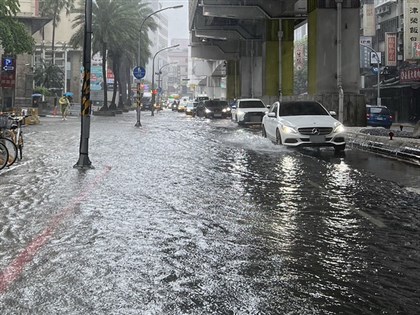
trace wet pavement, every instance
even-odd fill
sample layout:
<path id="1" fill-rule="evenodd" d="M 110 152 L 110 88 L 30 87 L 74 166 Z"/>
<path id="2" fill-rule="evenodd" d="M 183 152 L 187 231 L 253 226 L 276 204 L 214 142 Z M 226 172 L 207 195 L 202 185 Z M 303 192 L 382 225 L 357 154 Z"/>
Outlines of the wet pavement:
<path id="1" fill-rule="evenodd" d="M 0 174 L 1 200 L 0 225 L 0 314 L 417 314 L 420 307 L 420 197 L 419 168 L 372 156 L 349 147 L 344 156 L 335 156 L 332 150 L 293 150 L 275 145 L 261 137 L 258 129 L 238 128 L 232 121 L 192 118 L 180 113 L 165 111 L 154 116 L 142 114 L 142 128 L 134 128 L 136 120 L 134 111 L 111 117 L 92 117 L 89 156 L 95 169 L 83 171 L 72 168 L 79 158 L 80 122 L 76 117 L 61 121 L 55 118 L 41 118 L 41 124 L 25 127 L 24 160 Z"/>
<path id="2" fill-rule="evenodd" d="M 351 146 L 387 157 L 420 166 L 420 137 L 414 137 L 414 124 L 393 124 L 389 130 L 382 127 L 347 127 L 348 145 Z"/>

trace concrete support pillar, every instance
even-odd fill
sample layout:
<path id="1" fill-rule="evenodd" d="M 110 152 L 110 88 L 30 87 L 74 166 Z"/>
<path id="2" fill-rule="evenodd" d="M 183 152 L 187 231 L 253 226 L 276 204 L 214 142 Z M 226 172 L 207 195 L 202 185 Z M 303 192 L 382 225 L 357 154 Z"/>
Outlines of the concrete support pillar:
<path id="1" fill-rule="evenodd" d="M 281 20 L 282 28 L 281 51 L 281 89 L 282 95 L 287 96 L 293 95 L 294 91 L 294 20 Z"/>
<path id="2" fill-rule="evenodd" d="M 365 125 L 365 99 L 360 93 L 360 71 L 359 48 L 360 14 L 360 5 L 358 1 L 328 1 L 308 0 L 308 93 L 323 103 L 329 110 L 333 110 L 339 113 L 340 96 L 343 104 L 342 117 L 344 123 L 350 125 Z M 340 8 L 341 15 L 337 14 Z M 341 47 L 337 44 L 341 42 Z M 341 90 L 339 86 L 341 82 Z"/>
<path id="3" fill-rule="evenodd" d="M 241 83 L 241 97 L 252 97 L 261 98 L 263 94 L 262 88 L 263 84 L 263 79 L 262 72 L 263 74 L 262 53 L 262 42 L 250 40 L 243 43 L 241 49 L 240 67 Z"/>
<path id="4" fill-rule="evenodd" d="M 276 100 L 278 100 L 278 96 L 280 83 L 279 52 L 279 20 L 267 20 L 266 25 L 266 40 L 264 44 L 264 49 L 263 53 L 264 59 L 264 99 L 267 103 L 271 104 Z"/>
<path id="5" fill-rule="evenodd" d="M 358 7 L 347 7 L 343 5 L 341 17 L 341 30 L 337 30 L 337 10 L 336 6 L 330 7 L 321 7 L 320 1 L 312 0 L 308 0 L 308 31 L 309 35 L 308 44 L 308 89 L 310 94 L 337 93 L 337 75 L 338 71 L 337 54 L 337 36 L 339 31 L 341 31 L 342 45 L 341 51 L 342 51 L 341 59 L 343 60 L 341 72 L 342 74 L 342 84 L 344 93 L 359 93 L 360 79 L 359 41 L 360 21 L 360 13 Z"/>
<path id="6" fill-rule="evenodd" d="M 230 99 L 234 99 L 238 98 L 241 94 L 240 88 L 241 84 L 240 85 L 239 65 L 239 61 L 237 60 L 229 60 L 228 62 L 227 60 L 226 72 L 227 80 L 226 85 L 227 83 L 226 90 L 227 88 L 226 94 L 226 98 L 230 100 Z"/>

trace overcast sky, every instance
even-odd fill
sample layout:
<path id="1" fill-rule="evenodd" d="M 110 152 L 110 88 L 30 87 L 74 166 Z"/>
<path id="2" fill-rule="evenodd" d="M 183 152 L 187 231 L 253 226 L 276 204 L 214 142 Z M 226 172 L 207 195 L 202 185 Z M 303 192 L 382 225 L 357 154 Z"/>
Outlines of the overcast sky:
<path id="1" fill-rule="evenodd" d="M 177 38 L 187 39 L 189 38 L 188 21 L 188 0 L 159 0 L 163 7 L 168 7 L 178 5 L 183 5 L 183 7 L 178 9 L 171 9 L 166 11 L 166 15 L 168 16 L 168 33 L 169 41 L 172 39 L 179 39 Z"/>

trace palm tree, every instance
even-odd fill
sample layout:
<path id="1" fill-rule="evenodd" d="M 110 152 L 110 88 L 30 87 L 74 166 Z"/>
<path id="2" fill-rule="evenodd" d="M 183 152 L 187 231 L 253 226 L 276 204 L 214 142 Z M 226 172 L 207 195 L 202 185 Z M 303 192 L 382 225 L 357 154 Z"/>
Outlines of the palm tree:
<path id="1" fill-rule="evenodd" d="M 139 26 L 143 10 L 139 10 L 146 5 L 134 0 L 97 0 L 93 3 L 92 14 L 92 54 L 100 53 L 102 57 L 102 70 L 103 78 L 106 78 L 106 62 L 108 58 L 108 52 L 113 59 L 111 63 L 113 67 L 116 80 L 120 79 L 119 71 L 122 58 L 133 59 L 134 50 L 139 39 Z M 73 21 L 73 27 L 77 30 L 69 42 L 75 47 L 81 46 L 83 42 L 85 13 L 82 4 L 78 9 L 72 11 L 78 14 Z M 104 103 L 103 110 L 108 109 L 107 90 L 107 85 L 104 83 Z M 144 50 L 145 53 L 149 52 L 145 57 L 150 57 L 150 51 Z M 155 27 L 157 26 L 149 23 L 149 27 Z M 116 84 L 113 92 L 116 93 Z M 144 44 L 148 44 L 147 40 Z"/>
<path id="2" fill-rule="evenodd" d="M 52 17 L 53 28 L 52 31 L 52 48 L 51 46 L 52 54 L 52 64 L 55 64 L 55 32 L 56 28 L 61 20 L 60 15 L 61 12 L 64 8 L 67 16 L 68 16 L 74 8 L 74 4 L 75 0 L 44 0 L 40 2 L 39 7 L 40 15 L 45 16 Z"/>

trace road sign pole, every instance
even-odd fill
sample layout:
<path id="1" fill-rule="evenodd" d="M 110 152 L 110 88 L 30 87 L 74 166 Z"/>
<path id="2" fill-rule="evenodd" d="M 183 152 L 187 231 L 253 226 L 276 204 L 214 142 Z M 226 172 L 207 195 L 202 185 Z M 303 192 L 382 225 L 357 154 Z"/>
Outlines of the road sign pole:
<path id="1" fill-rule="evenodd" d="M 141 101 L 143 94 L 141 91 L 141 84 L 139 81 L 137 84 L 137 105 L 136 109 L 137 113 L 137 121 L 135 125 L 135 127 L 140 127 L 142 126 L 140 121 L 141 115 Z M 133 69 L 133 73 L 134 77 L 138 80 L 142 79 L 145 75 L 146 70 L 142 67 L 138 66 Z"/>

